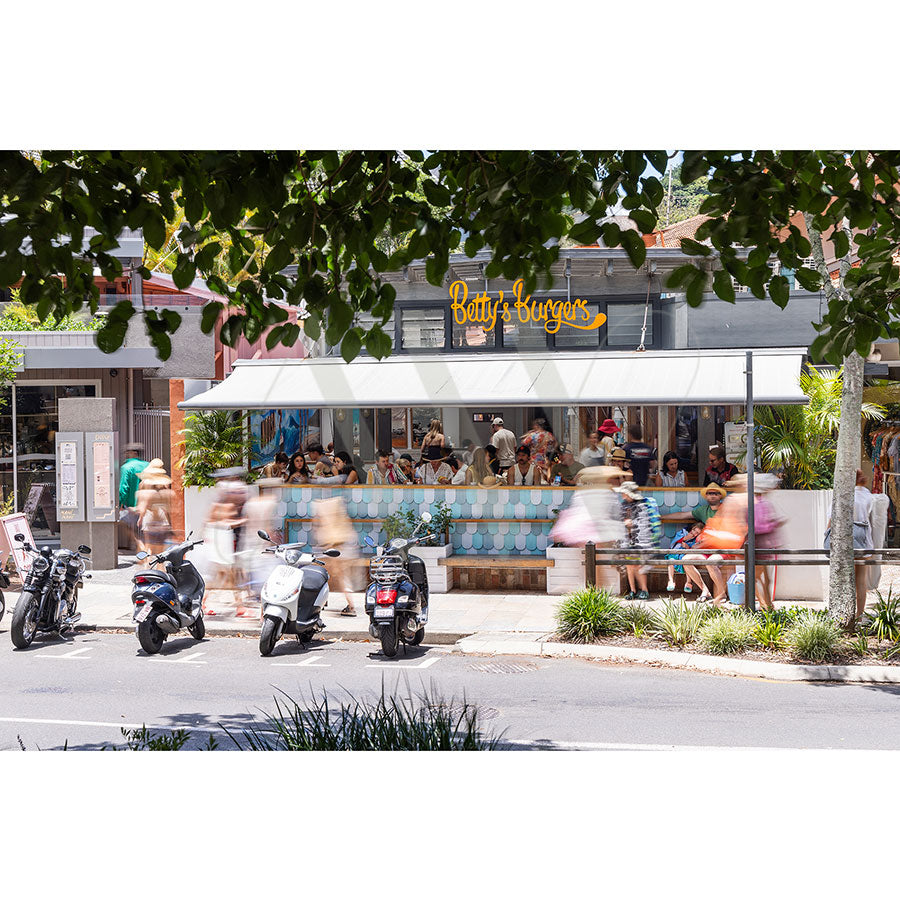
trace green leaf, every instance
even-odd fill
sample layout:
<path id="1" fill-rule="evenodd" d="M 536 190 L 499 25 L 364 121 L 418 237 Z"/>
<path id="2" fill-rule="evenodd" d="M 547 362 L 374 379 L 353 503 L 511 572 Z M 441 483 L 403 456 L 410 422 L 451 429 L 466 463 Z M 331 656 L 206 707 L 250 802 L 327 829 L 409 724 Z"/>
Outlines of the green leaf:
<path id="1" fill-rule="evenodd" d="M 703 297 L 706 287 L 706 274 L 700 270 L 696 270 L 687 286 L 686 291 L 686 299 L 688 304 L 693 307 L 699 306 L 703 301 Z"/>
<path id="2" fill-rule="evenodd" d="M 626 252 L 633 266 L 637 268 L 644 264 L 646 257 L 646 247 L 641 237 L 636 231 L 630 229 L 622 232 L 621 235 L 622 245 Z"/>
<path id="3" fill-rule="evenodd" d="M 780 308 L 784 309 L 789 301 L 790 295 L 790 289 L 788 280 L 785 276 L 779 275 L 773 277 L 770 281 L 768 287 L 771 298 Z"/>
<path id="4" fill-rule="evenodd" d="M 99 329 L 96 335 L 96 343 L 100 350 L 105 353 L 111 353 L 119 349 L 123 344 L 128 327 L 127 320 L 115 319 L 111 320 L 108 318 L 106 323 Z"/>
<path id="5" fill-rule="evenodd" d="M 733 282 L 730 274 L 726 271 L 721 269 L 714 272 L 713 279 L 713 289 L 716 295 L 723 300 L 731 303 L 735 303 L 735 292 Z"/>
<path id="6" fill-rule="evenodd" d="M 816 292 L 822 287 L 822 280 L 819 273 L 805 267 L 802 267 L 796 270 L 795 275 L 796 279 L 805 290 Z"/>
<path id="7" fill-rule="evenodd" d="M 707 173 L 708 167 L 702 151 L 684 151 L 683 160 L 681 170 L 681 181 L 683 185 L 688 185 Z"/>
<path id="8" fill-rule="evenodd" d="M 202 194 L 199 191 L 191 190 L 186 193 L 184 206 L 185 218 L 192 224 L 196 224 L 202 219 L 204 207 Z"/>
<path id="9" fill-rule="evenodd" d="M 592 245 L 596 243 L 602 232 L 602 226 L 592 219 L 588 218 L 577 224 L 572 227 L 569 232 L 569 238 L 577 244 Z"/>
<path id="10" fill-rule="evenodd" d="M 157 250 L 161 248 L 165 242 L 166 232 L 166 222 L 160 211 L 152 207 L 148 212 L 142 226 L 143 236 L 146 242 L 152 247 Z"/>
<path id="11" fill-rule="evenodd" d="M 264 268 L 267 272 L 279 272 L 283 269 L 291 262 L 292 256 L 290 245 L 285 240 L 279 240 L 271 249 L 265 259 Z"/>
<path id="12" fill-rule="evenodd" d="M 284 325 L 276 325 L 269 330 L 265 340 L 266 346 L 269 351 L 273 350 L 275 346 L 279 343 L 284 332 Z"/>
<path id="13" fill-rule="evenodd" d="M 179 253 L 177 262 L 175 268 L 172 273 L 172 277 L 176 287 L 183 291 L 191 286 L 196 274 L 196 266 L 193 260 L 185 254 Z"/>
<path id="14" fill-rule="evenodd" d="M 831 236 L 832 244 L 833 242 L 835 257 L 840 258 L 848 254 L 850 247 L 849 239 L 846 233 L 841 229 L 836 229 Z"/>
<path id="15" fill-rule="evenodd" d="M 666 173 L 668 162 L 668 154 L 664 151 L 646 151 L 645 153 L 647 158 L 656 171 L 663 175 Z"/>
<path id="16" fill-rule="evenodd" d="M 359 328 L 354 328 L 347 332 L 344 336 L 341 342 L 341 357 L 348 363 L 357 357 L 361 349 L 362 345 Z"/>
<path id="17" fill-rule="evenodd" d="M 644 234 L 650 234 L 656 227 L 657 221 L 657 217 L 653 214 L 646 210 L 640 209 L 636 209 L 630 212 L 630 217 Z"/>
<path id="18" fill-rule="evenodd" d="M 436 183 L 429 179 L 423 181 L 422 187 L 427 200 L 431 204 L 436 207 L 444 207 L 449 205 L 451 201 L 451 195 L 449 190 L 444 186 Z"/>
<path id="19" fill-rule="evenodd" d="M 684 285 L 694 278 L 694 273 L 697 267 L 692 264 L 688 263 L 675 268 L 667 279 L 666 285 L 671 288 L 677 289 Z"/>
<path id="20" fill-rule="evenodd" d="M 686 237 L 681 239 L 681 250 L 687 254 L 694 256 L 698 255 L 703 256 L 709 256 L 712 252 L 711 248 L 692 239 Z"/>
<path id="21" fill-rule="evenodd" d="M 429 257 L 426 261 L 426 278 L 429 283 L 438 287 L 442 286 L 444 274 L 446 267 L 435 257 Z"/>
<path id="22" fill-rule="evenodd" d="M 302 322 L 303 331 L 311 340 L 316 341 L 321 337 L 321 321 L 318 316 L 311 314 L 305 318 Z"/>
<path id="23" fill-rule="evenodd" d="M 217 322 L 223 308 L 223 304 L 219 302 L 210 302 L 204 306 L 201 318 L 201 329 L 203 333 L 208 334 L 211 332 Z"/>

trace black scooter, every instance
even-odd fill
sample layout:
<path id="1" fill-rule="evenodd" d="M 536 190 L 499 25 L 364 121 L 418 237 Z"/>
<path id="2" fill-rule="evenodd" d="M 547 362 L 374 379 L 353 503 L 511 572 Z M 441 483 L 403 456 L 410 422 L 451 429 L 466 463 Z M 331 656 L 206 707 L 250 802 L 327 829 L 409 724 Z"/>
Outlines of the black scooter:
<path id="1" fill-rule="evenodd" d="M 205 583 L 199 572 L 185 557 L 192 548 L 204 542 L 200 539 L 192 542 L 188 540 L 155 556 L 142 551 L 136 555 L 138 561 L 150 560 L 150 565 L 164 563 L 164 569 L 147 569 L 137 572 L 132 579 L 132 598 L 137 637 L 143 650 L 148 654 L 158 653 L 167 637 L 186 627 L 194 639 L 200 640 L 206 635 L 201 602 L 205 592 Z"/>

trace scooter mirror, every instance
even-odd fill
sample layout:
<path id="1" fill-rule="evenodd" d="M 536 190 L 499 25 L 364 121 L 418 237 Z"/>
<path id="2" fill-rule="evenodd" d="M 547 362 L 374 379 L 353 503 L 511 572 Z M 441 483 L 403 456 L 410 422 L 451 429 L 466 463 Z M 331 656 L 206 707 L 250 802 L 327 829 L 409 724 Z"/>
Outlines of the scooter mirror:
<path id="1" fill-rule="evenodd" d="M 369 535 L 365 535 L 364 538 L 365 543 L 371 547 L 375 547 L 376 543 L 373 538 Z"/>
<path id="2" fill-rule="evenodd" d="M 266 542 L 271 540 L 268 534 L 265 530 L 258 530 L 257 535 Z"/>
<path id="3" fill-rule="evenodd" d="M 432 514 L 428 511 L 426 511 L 421 514 L 421 520 L 426 523 L 430 523 L 432 520 Z"/>
<path id="4" fill-rule="evenodd" d="M 91 548 L 86 545 L 80 545 L 78 548 L 79 553 L 83 555 L 89 555 L 91 552 Z"/>
<path id="5" fill-rule="evenodd" d="M 135 555 L 137 560 L 143 560 L 150 556 L 148 552 L 144 551 L 140 551 Z"/>
<path id="6" fill-rule="evenodd" d="M 326 551 L 323 555 L 331 557 L 338 557 L 342 554 L 339 550 L 335 549 L 330 549 Z"/>

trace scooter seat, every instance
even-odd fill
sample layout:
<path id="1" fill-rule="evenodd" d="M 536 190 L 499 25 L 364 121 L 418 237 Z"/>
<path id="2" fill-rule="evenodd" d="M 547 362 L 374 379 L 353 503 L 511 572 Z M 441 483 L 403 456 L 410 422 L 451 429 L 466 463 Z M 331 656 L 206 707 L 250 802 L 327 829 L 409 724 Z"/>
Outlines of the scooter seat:
<path id="1" fill-rule="evenodd" d="M 303 568 L 303 575 L 302 590 L 303 594 L 307 596 L 311 594 L 315 597 L 328 580 L 328 574 L 326 570 L 323 566 L 315 565 L 310 565 Z"/>
<path id="2" fill-rule="evenodd" d="M 174 586 L 176 585 L 176 581 L 174 577 L 166 571 L 154 569 L 149 569 L 136 572 L 134 578 L 135 580 L 140 577 L 144 577 L 148 581 L 166 582 Z"/>

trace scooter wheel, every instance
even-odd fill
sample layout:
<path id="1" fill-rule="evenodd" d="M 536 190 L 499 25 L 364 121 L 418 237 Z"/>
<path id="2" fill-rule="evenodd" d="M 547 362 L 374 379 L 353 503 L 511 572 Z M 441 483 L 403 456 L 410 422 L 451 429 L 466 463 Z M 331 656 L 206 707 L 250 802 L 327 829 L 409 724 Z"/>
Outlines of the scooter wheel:
<path id="1" fill-rule="evenodd" d="M 205 635 L 205 625 L 202 613 L 192 625 L 188 627 L 189 634 L 196 640 L 199 641 L 203 639 Z"/>
<path id="2" fill-rule="evenodd" d="M 411 646 L 416 646 L 421 644 L 424 638 L 425 634 L 425 627 L 421 626 L 416 632 L 414 636 L 408 643 Z"/>
<path id="3" fill-rule="evenodd" d="M 260 634 L 259 647 L 261 656 L 270 656 L 278 639 L 278 635 L 280 622 L 277 617 L 267 616 L 263 621 Z"/>
<path id="4" fill-rule="evenodd" d="M 399 636 L 396 623 L 382 626 L 380 637 L 381 639 L 382 650 L 385 656 L 392 659 L 397 654 L 399 645 Z"/>
<path id="5" fill-rule="evenodd" d="M 138 624 L 137 633 L 139 642 L 143 650 L 148 654 L 156 654 L 161 650 L 165 637 L 163 632 L 151 618 Z"/>

